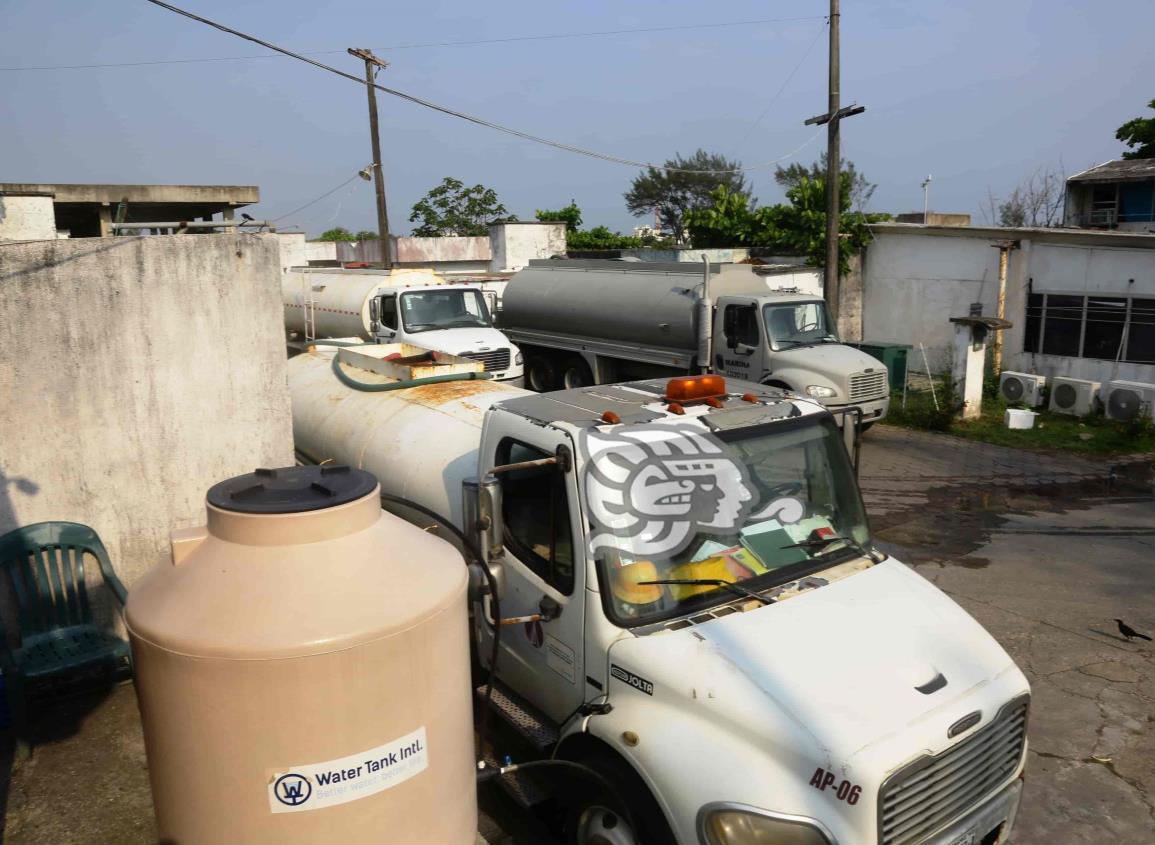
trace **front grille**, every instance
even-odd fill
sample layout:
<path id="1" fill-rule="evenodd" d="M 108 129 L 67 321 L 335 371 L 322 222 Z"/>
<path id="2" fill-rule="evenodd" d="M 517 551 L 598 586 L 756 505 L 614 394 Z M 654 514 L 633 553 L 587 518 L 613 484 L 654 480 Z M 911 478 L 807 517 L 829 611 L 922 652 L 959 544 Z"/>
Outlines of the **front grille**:
<path id="1" fill-rule="evenodd" d="M 510 364 L 510 350 L 506 348 L 482 352 L 466 352 L 460 353 L 461 357 L 469 359 L 483 362 L 485 371 L 489 372 L 496 371 L 502 371 L 508 369 Z"/>
<path id="2" fill-rule="evenodd" d="M 942 826 L 967 812 L 1013 775 L 1024 753 L 1029 698 L 1024 696 L 1007 704 L 990 725 L 938 755 L 921 758 L 888 778 L 881 788 L 879 802 L 879 842 L 883 845 L 908 845 L 919 842 Z"/>
<path id="3" fill-rule="evenodd" d="M 851 375 L 849 381 L 849 400 L 853 402 L 882 398 L 887 395 L 888 381 L 888 373 L 884 368 L 881 372 L 867 373 L 856 373 Z"/>

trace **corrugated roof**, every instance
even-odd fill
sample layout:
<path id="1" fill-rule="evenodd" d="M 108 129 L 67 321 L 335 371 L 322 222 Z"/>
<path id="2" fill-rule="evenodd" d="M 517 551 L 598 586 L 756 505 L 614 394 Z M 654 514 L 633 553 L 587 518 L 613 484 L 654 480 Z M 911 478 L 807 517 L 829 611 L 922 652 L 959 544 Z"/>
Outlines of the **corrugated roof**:
<path id="1" fill-rule="evenodd" d="M 1140 181 L 1155 180 L 1155 158 L 1110 161 L 1069 177 L 1067 181 L 1077 183 L 1104 183 L 1126 181 Z"/>

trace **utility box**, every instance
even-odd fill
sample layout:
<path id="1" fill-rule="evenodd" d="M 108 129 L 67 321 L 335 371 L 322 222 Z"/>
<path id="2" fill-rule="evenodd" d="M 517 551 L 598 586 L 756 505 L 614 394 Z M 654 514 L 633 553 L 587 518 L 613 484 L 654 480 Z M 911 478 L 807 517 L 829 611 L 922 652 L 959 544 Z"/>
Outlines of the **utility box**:
<path id="1" fill-rule="evenodd" d="M 845 345 L 856 348 L 884 363 L 888 371 L 889 387 L 892 392 L 902 390 L 906 381 L 908 353 L 912 349 L 910 345 L 895 343 L 860 341 L 846 341 Z"/>
<path id="2" fill-rule="evenodd" d="M 453 546 L 381 510 L 376 477 L 341 465 L 263 470 L 216 484 L 207 494 L 207 527 L 174 534 L 172 566 L 152 571 L 131 589 L 126 608 L 160 841 L 191 845 L 206 843 L 428 842 L 474 844 L 477 820 L 469 671 L 465 565 Z"/>

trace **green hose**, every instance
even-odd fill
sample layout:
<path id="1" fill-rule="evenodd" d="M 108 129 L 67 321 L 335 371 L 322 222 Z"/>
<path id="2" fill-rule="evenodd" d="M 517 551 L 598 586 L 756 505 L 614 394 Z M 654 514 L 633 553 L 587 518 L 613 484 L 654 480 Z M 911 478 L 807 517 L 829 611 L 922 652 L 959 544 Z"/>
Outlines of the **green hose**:
<path id="1" fill-rule="evenodd" d="M 483 372 L 475 372 L 441 375 L 417 379 L 385 383 L 366 383 L 355 380 L 341 369 L 338 357 L 334 355 L 332 365 L 332 369 L 339 380 L 348 387 L 365 392 L 384 392 L 446 382 L 473 380 L 487 380 L 492 378 L 491 374 Z"/>

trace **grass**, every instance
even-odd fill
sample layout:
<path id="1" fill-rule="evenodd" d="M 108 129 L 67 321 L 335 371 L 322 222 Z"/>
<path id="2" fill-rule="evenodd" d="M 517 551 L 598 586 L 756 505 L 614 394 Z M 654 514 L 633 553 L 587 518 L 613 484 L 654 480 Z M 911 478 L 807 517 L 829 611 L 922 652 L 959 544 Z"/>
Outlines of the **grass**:
<path id="1" fill-rule="evenodd" d="M 949 395 L 949 385 L 936 386 L 940 408 L 936 411 L 931 392 L 909 392 L 904 411 L 901 392 L 893 395 L 886 422 L 903 427 L 946 432 L 965 438 L 1014 448 L 1056 451 L 1093 455 L 1113 455 L 1155 452 L 1155 424 L 1150 420 L 1119 422 L 1097 415 L 1082 418 L 1052 413 L 1038 408 L 1034 429 L 1007 429 L 1003 418 L 1008 405 L 1000 396 L 984 396 L 983 413 L 979 419 L 964 422 L 954 418 L 953 411 L 945 407 L 944 396 Z"/>

